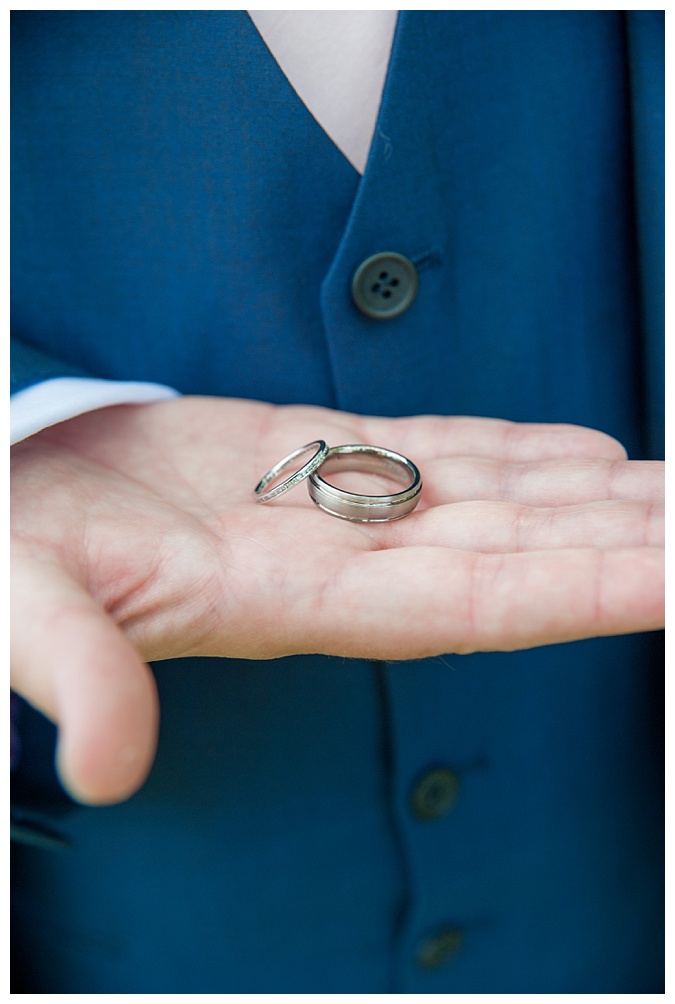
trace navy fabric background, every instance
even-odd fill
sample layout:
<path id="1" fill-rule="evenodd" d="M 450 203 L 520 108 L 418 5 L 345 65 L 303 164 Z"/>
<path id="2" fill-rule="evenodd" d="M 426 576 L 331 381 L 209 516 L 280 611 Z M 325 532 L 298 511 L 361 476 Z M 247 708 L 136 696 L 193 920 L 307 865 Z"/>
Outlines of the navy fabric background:
<path id="1" fill-rule="evenodd" d="M 293 93 L 244 11 L 33 11 L 13 13 L 13 370 L 16 389 L 58 372 L 167 383 L 186 393 L 249 397 L 283 403 L 315 403 L 373 414 L 456 413 L 587 424 L 621 438 L 633 457 L 661 456 L 662 291 L 660 76 L 663 69 L 661 12 L 402 12 L 368 166 L 361 180 Z M 156 665 L 164 719 L 158 761 L 145 788 L 122 807 L 71 810 L 62 821 L 74 848 L 60 853 L 29 847 L 16 852 L 17 992 L 659 992 L 662 985 L 660 663 L 658 638 L 645 636 L 387 666 L 306 657 L 263 664 L 195 659 Z M 403 252 L 419 266 L 421 292 L 410 311 L 391 322 L 373 321 L 357 312 L 349 293 L 352 272 L 364 258 L 382 249 Z M 460 777 L 460 798 L 448 817 L 426 824 L 411 817 L 408 794 L 420 773 L 436 764 L 449 765 Z M 462 948 L 448 965 L 425 971 L 414 963 L 419 940 L 447 926 L 463 931 Z M 24 733 L 24 767 L 31 765 L 31 746 Z"/>

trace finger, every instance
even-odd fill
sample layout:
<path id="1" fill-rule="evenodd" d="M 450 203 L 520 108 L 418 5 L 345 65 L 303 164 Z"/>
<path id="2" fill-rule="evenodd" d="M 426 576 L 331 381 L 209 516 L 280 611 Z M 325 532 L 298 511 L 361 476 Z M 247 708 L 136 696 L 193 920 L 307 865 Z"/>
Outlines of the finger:
<path id="1" fill-rule="evenodd" d="M 610 460 L 626 460 L 626 451 L 620 443 L 605 433 L 584 427 L 565 424 L 520 423 L 503 420 L 460 416 L 456 417 L 424 416 L 392 420 L 361 419 L 364 441 L 398 450 L 418 463 L 436 458 L 468 455 L 490 457 L 503 461 L 518 463 L 565 457 L 584 458 L 604 458 Z M 377 437 L 387 436 L 387 442 L 380 443 Z"/>
<path id="2" fill-rule="evenodd" d="M 54 565 L 15 553 L 13 561 L 12 601 L 14 621 L 11 650 L 11 686 L 59 726 L 57 765 L 64 786 L 80 801 L 94 804 L 117 802 L 131 795 L 144 781 L 154 756 L 158 722 L 158 703 L 153 676 L 130 643 L 82 587 Z"/>
<path id="3" fill-rule="evenodd" d="M 492 459 L 456 458 L 451 460 L 430 462 L 422 470 L 425 503 L 432 505 L 463 501 L 486 500 L 505 500 L 531 506 L 567 506 L 602 500 L 619 499 L 662 503 L 664 495 L 664 464 L 656 461 L 615 461 L 600 459 L 577 460 L 569 458 L 521 464 L 503 464 Z"/>
<path id="4" fill-rule="evenodd" d="M 652 630 L 663 627 L 663 551 L 658 548 L 632 548 L 612 551 L 581 549 L 508 555 L 478 554 L 432 548 L 372 552 L 345 566 L 324 585 L 308 620 L 315 628 L 311 651 L 384 660 L 416 659 L 446 653 L 467 653 L 475 651 L 507 651 L 598 636 Z"/>
<path id="5" fill-rule="evenodd" d="M 432 507 L 415 514 L 415 518 L 397 521 L 379 532 L 383 546 L 440 546 L 480 552 L 506 553 L 524 551 L 586 547 L 609 548 L 640 546 L 662 546 L 664 542 L 664 509 L 661 505 L 628 501 L 611 501 L 553 508 L 533 507 L 512 503 L 479 501 Z"/>

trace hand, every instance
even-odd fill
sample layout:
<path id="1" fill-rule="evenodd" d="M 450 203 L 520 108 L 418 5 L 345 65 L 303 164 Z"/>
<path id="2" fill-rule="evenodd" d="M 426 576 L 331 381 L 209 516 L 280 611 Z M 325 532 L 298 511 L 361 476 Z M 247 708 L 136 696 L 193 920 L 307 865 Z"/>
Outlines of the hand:
<path id="1" fill-rule="evenodd" d="M 183 398 L 159 404 L 109 408 L 57 425 L 12 448 L 12 686 L 59 725 L 58 766 L 65 786 L 83 802 L 113 802 L 128 796 L 142 784 L 154 756 L 158 716 L 155 681 L 144 661 L 199 654 L 264 659 L 298 652 L 392 660 L 485 650 L 509 650 L 600 635 L 655 629 L 663 624 L 663 464 L 626 461 L 622 446 L 601 433 L 570 426 L 537 426 L 468 418 L 371 419 L 310 407 L 279 407 L 234 400 Z M 420 466 L 424 485 L 420 506 L 405 519 L 385 524 L 358 524 L 334 518 L 314 507 L 303 484 L 268 505 L 255 504 L 251 490 L 265 471 L 293 449 L 319 437 L 331 445 L 360 441 L 398 450 Z"/>

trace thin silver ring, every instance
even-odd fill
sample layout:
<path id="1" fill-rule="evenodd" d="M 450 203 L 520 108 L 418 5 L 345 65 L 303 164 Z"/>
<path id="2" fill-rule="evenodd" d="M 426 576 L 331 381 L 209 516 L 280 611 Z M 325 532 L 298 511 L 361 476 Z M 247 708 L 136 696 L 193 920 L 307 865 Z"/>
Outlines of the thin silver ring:
<path id="1" fill-rule="evenodd" d="M 409 514 L 418 503 L 422 486 L 420 472 L 412 462 L 402 455 L 384 448 L 360 444 L 350 444 L 331 448 L 321 466 L 321 471 L 316 470 L 309 476 L 308 487 L 310 496 L 317 506 L 330 514 L 343 519 L 360 522 L 382 522 L 396 520 Z M 322 475 L 340 471 L 363 471 L 373 474 L 383 474 L 405 485 L 404 491 L 386 495 L 363 495 L 341 489 L 327 482 Z"/>
<path id="2" fill-rule="evenodd" d="M 297 449 L 280 461 L 265 474 L 254 489 L 254 494 L 258 503 L 266 503 L 280 496 L 311 475 L 324 461 L 329 451 L 326 443 L 322 440 L 316 440 Z M 300 469 L 276 486 L 265 492 L 266 487 L 273 481 L 298 458 L 310 451 L 314 451 L 312 456 Z"/>

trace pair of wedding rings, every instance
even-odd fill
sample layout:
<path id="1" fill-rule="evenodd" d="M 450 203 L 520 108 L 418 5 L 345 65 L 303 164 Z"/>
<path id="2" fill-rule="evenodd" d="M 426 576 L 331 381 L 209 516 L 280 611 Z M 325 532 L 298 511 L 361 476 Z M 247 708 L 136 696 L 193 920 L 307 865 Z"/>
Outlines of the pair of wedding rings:
<path id="1" fill-rule="evenodd" d="M 419 500 L 422 484 L 419 470 L 412 462 L 400 454 L 384 448 L 362 444 L 341 445 L 329 448 L 323 440 L 316 440 L 294 451 L 269 470 L 259 482 L 253 492 L 258 503 L 267 503 L 277 498 L 306 479 L 310 497 L 320 509 L 339 518 L 361 522 L 384 522 L 401 518 L 412 512 Z M 403 491 L 382 495 L 366 495 L 344 490 L 326 480 L 324 476 L 342 471 L 358 471 L 370 474 L 382 475 L 404 486 Z M 311 453 L 310 459 L 284 480 L 270 488 L 280 475 L 307 453 Z"/>

